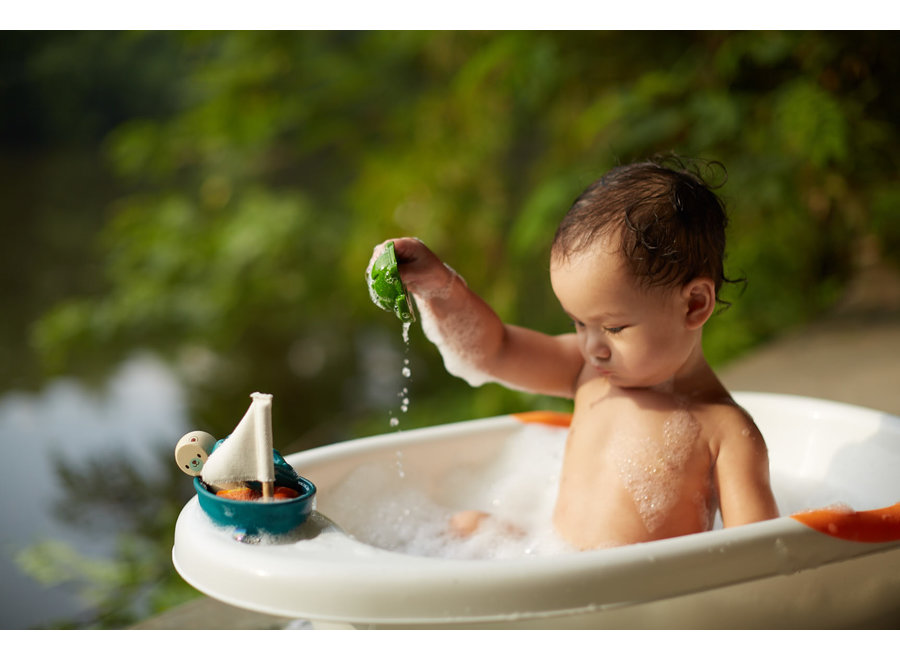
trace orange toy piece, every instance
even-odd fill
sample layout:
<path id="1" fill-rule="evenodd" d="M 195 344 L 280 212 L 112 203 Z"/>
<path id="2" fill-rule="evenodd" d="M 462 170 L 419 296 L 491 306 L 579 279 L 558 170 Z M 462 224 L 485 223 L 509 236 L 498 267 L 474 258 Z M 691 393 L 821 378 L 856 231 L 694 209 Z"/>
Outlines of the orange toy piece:
<path id="1" fill-rule="evenodd" d="M 836 509 L 822 509 L 794 514 L 792 518 L 822 533 L 846 540 L 870 543 L 880 543 L 900 540 L 900 502 L 891 506 L 880 509 L 867 511 L 851 511 Z"/>
<path id="2" fill-rule="evenodd" d="M 227 499 L 242 501 L 255 501 L 261 499 L 262 495 L 261 492 L 250 488 L 236 488 L 238 489 L 223 490 L 216 493 L 217 496 Z M 273 498 L 276 500 L 284 500 L 296 498 L 299 494 L 297 491 L 287 487 L 280 486 L 275 488 Z"/>
<path id="3" fill-rule="evenodd" d="M 531 424 L 540 424 L 561 427 L 569 427 L 572 419 L 572 414 L 552 411 L 530 411 L 528 412 L 514 413 L 512 416 L 522 423 Z"/>

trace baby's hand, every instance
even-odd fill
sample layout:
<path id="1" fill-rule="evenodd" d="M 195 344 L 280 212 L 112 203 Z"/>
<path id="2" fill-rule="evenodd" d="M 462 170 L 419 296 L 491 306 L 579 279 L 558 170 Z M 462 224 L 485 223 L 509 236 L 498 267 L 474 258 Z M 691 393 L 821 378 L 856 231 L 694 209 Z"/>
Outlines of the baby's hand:
<path id="1" fill-rule="evenodd" d="M 437 298 L 446 297 L 450 287 L 456 277 L 456 273 L 442 262 L 422 241 L 416 238 L 405 237 L 393 239 L 395 255 L 397 259 L 400 277 L 407 289 L 413 294 L 422 298 Z M 375 249 L 379 252 L 383 247 L 383 243 Z"/>

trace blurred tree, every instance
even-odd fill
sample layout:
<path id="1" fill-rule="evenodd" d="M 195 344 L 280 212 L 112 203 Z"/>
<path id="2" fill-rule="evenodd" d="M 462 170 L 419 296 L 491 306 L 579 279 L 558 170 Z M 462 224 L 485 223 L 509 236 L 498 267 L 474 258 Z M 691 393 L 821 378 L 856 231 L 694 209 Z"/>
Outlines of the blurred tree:
<path id="1" fill-rule="evenodd" d="M 553 331 L 565 329 L 547 284 L 546 253 L 555 224 L 584 185 L 614 164 L 668 151 L 723 161 L 729 170 L 723 192 L 733 220 L 728 267 L 751 280 L 746 296 L 708 329 L 709 352 L 716 363 L 817 312 L 834 299 L 852 264 L 854 245 L 863 235 L 880 234 L 885 252 L 897 252 L 891 201 L 896 195 L 896 42 L 889 34 L 777 33 L 253 33 L 169 34 L 170 45 L 189 66 L 179 83 L 181 112 L 163 118 L 141 117 L 118 124 L 106 141 L 109 159 L 131 192 L 117 200 L 101 237 L 108 288 L 101 297 L 70 301 L 44 318 L 34 337 L 48 363 L 61 369 L 147 344 L 170 355 L 189 377 L 200 417 L 221 428 L 222 411 L 239 409 L 250 389 L 271 389 L 286 404 L 281 423 L 309 446 L 348 437 L 366 420 L 383 419 L 384 396 L 366 397 L 366 383 L 391 381 L 371 373 L 375 346 L 390 340 L 392 321 L 370 305 L 361 278 L 373 244 L 394 234 L 418 234 L 448 260 L 509 320 Z M 430 421 L 535 404 L 536 400 L 489 387 L 465 395 L 444 377 L 433 351 L 414 342 L 413 352 L 425 378 L 417 378 L 414 404 Z M 468 398 L 462 409 L 447 406 L 448 399 Z"/>
<path id="2" fill-rule="evenodd" d="M 0 45 L 0 195 L 4 201 L 2 221 L 4 236 L 0 266 L 0 287 L 3 291 L 5 323 L 0 324 L 0 386 L 33 388 L 41 384 L 42 370 L 27 349 L 29 325 L 50 306 L 66 297 L 103 293 L 102 256 L 94 239 L 105 219 L 107 206 L 122 192 L 100 148 L 103 138 L 118 124 L 136 115 L 159 119 L 176 109 L 182 95 L 175 92 L 184 64 L 176 44 L 167 33 L 35 32 L 4 32 Z"/>

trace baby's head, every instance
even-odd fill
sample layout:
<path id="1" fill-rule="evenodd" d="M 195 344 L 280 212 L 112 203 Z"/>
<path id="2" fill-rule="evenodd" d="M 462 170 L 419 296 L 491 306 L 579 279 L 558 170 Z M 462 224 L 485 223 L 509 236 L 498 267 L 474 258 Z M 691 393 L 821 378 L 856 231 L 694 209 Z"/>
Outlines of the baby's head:
<path id="1" fill-rule="evenodd" d="M 655 162 L 641 162 L 615 168 L 588 187 L 575 202 L 557 229 L 551 255 L 553 261 L 564 261 L 592 247 L 600 239 L 617 240 L 624 260 L 637 285 L 647 287 L 683 285 L 697 277 L 708 277 L 714 282 L 716 295 L 725 279 L 723 269 L 727 218 L 722 203 L 698 174 L 690 172 L 678 162 L 676 170 Z"/>

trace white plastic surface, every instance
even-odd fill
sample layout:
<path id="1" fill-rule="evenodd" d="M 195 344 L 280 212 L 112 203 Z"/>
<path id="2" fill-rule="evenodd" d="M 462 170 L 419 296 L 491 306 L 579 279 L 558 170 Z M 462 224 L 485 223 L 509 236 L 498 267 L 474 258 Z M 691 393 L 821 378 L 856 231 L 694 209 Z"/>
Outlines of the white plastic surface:
<path id="1" fill-rule="evenodd" d="M 179 573 L 196 588 L 224 602 L 253 610 L 335 624 L 390 627 L 821 627 L 875 625 L 900 611 L 900 543 L 859 543 L 826 536 L 788 517 L 740 527 L 631 546 L 557 556 L 494 560 L 452 560 L 407 555 L 371 547 L 350 537 L 329 520 L 328 492 L 358 465 L 373 461 L 394 461 L 401 450 L 406 478 L 429 484 L 461 462 L 487 463 L 522 425 L 515 418 L 503 416 L 351 441 L 289 456 L 287 461 L 319 487 L 319 511 L 293 536 L 248 545 L 234 541 L 228 530 L 212 525 L 192 498 L 177 521 L 173 560 Z M 743 393 L 735 397 L 752 414 L 767 440 L 777 497 L 782 483 L 793 501 L 808 497 L 812 506 L 822 506 L 838 500 L 859 510 L 888 506 L 900 500 L 900 418 L 852 406 L 792 396 Z"/>

